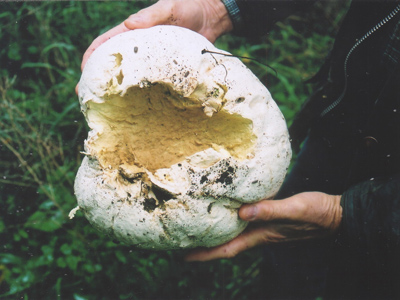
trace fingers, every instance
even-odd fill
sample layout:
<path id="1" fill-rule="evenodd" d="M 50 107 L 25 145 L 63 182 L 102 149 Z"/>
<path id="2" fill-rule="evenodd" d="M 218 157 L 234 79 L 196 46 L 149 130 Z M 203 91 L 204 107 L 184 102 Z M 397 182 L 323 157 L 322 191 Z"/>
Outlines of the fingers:
<path id="1" fill-rule="evenodd" d="M 248 229 L 236 238 L 226 244 L 210 249 L 201 249 L 193 251 L 186 256 L 186 261 L 204 261 L 222 258 L 232 258 L 241 252 L 258 245 L 267 243 L 289 241 L 314 238 L 328 235 L 335 231 L 340 225 L 341 217 L 340 196 L 334 196 L 317 192 L 308 192 L 295 195 L 289 198 L 281 200 L 266 200 L 253 204 L 243 205 L 239 211 L 240 218 L 246 221 L 263 221 L 253 223 L 256 228 Z"/>
<path id="2" fill-rule="evenodd" d="M 223 245 L 212 248 L 205 248 L 197 249 L 188 254 L 185 258 L 186 261 L 206 261 L 223 258 L 230 258 L 234 257 L 241 252 L 261 244 L 284 239 L 284 236 L 280 235 L 271 225 L 271 227 L 266 224 L 264 226 L 247 230 L 231 241 Z M 239 211 L 240 218 L 246 221 L 261 221 L 272 220 L 280 217 L 285 214 L 281 211 L 286 208 L 287 204 L 281 201 L 265 200 L 254 204 L 243 205 Z"/>
<path id="3" fill-rule="evenodd" d="M 130 30 L 123 24 L 125 23 L 121 23 L 121 24 L 111 29 L 105 33 L 95 39 L 86 51 L 83 57 L 82 63 L 81 65 L 81 69 L 82 71 L 89 57 L 94 51 L 97 48 L 103 43 L 114 36 L 115 36 L 119 34 Z"/>
<path id="4" fill-rule="evenodd" d="M 223 3 L 219 0 L 199 1 L 176 1 L 160 0 L 154 4 L 128 17 L 124 22 L 95 39 L 86 51 L 83 57 L 81 67 L 82 71 L 88 59 L 97 47 L 115 35 L 131 30 L 143 28 L 147 28 L 158 25 L 175 25 L 187 28 L 202 34 L 212 42 L 214 42 L 218 36 L 233 29 L 233 26 L 226 9 Z"/>
<path id="5" fill-rule="evenodd" d="M 281 234 L 276 230 L 276 226 L 266 224 L 263 226 L 247 230 L 231 241 L 225 244 L 212 248 L 205 248 L 197 249 L 188 254 L 185 258 L 186 261 L 206 261 L 224 258 L 231 258 L 244 251 L 258 245 L 273 242 L 277 242 L 285 240 L 285 236 Z M 247 221 L 268 221 L 287 218 L 290 215 L 296 214 L 300 213 L 300 208 L 296 205 L 285 200 L 265 200 L 254 204 L 243 205 L 239 211 L 240 218 Z"/>
<path id="6" fill-rule="evenodd" d="M 190 29 L 206 37 L 210 42 L 214 43 L 219 36 L 232 30 L 233 25 L 225 6 L 220 0 L 187 1 L 183 0 L 170 1 L 166 0 L 161 0 L 151 6 L 132 15 L 124 22 L 125 26 L 130 29 L 146 28 L 158 25 L 174 25 Z"/>
<path id="7" fill-rule="evenodd" d="M 240 235 L 234 239 L 227 243 L 213 248 L 203 248 L 194 250 L 185 256 L 185 261 L 207 261 L 216 259 L 227 258 L 233 258 L 238 254 L 255 246 L 269 242 L 275 242 L 285 238 L 274 230 L 270 229 L 267 227 L 261 227 L 259 228 L 255 228 L 244 232 Z"/>
<path id="8" fill-rule="evenodd" d="M 246 221 L 284 221 L 308 224 L 333 231 L 338 229 L 341 221 L 342 209 L 340 205 L 340 196 L 336 196 L 318 192 L 304 192 L 282 200 L 266 200 L 253 204 L 243 205 L 239 211 L 240 218 Z"/>

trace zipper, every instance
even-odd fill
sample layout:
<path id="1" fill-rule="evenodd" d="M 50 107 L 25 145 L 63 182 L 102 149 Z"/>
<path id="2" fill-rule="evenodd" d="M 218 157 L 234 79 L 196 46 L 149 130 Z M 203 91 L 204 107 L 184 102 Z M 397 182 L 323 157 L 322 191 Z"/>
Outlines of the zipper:
<path id="1" fill-rule="evenodd" d="M 349 59 L 351 55 L 360 44 L 362 43 L 369 37 L 377 31 L 384 25 L 392 19 L 400 10 L 400 4 L 398 4 L 389 14 L 371 29 L 361 38 L 357 41 L 349 51 L 345 59 L 344 64 L 344 76 L 345 82 L 343 90 L 340 96 L 332 103 L 326 108 L 324 109 L 320 115 L 320 118 L 324 116 L 337 106 L 342 100 L 344 97 L 347 90 L 348 82 L 347 67 Z"/>

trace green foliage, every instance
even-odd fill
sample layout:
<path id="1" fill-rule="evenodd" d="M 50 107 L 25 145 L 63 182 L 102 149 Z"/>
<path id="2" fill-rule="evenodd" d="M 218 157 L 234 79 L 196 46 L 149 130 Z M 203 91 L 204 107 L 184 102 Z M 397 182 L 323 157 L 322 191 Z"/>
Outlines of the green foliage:
<path id="1" fill-rule="evenodd" d="M 81 161 L 81 152 L 87 130 L 74 90 L 79 79 L 82 54 L 94 38 L 120 22 L 130 14 L 148 5 L 148 2 L 0 2 L 0 26 L 0 93 L 1 97 L 0 110 L 0 298 L 18 299 L 249 299 L 263 291 L 259 279 L 261 253 L 257 248 L 230 260 L 190 264 L 182 262 L 183 252 L 161 252 L 143 251 L 113 242 L 95 231 L 78 211 L 73 221 L 68 219 L 68 212 L 77 205 L 73 190 L 74 177 Z M 270 90 L 290 123 L 310 89 L 301 83 L 311 77 L 323 60 L 331 44 L 337 21 L 342 13 L 343 8 L 320 6 L 313 13 L 289 18 L 263 39 L 256 42 L 231 36 L 223 36 L 216 45 L 237 55 L 253 57 L 270 65 L 278 71 L 278 76 L 263 65 L 244 60 Z"/>

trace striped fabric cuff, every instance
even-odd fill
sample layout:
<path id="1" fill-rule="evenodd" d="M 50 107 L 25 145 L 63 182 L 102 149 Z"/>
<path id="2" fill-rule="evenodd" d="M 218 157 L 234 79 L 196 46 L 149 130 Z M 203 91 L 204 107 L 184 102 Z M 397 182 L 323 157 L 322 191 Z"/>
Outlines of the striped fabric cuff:
<path id="1" fill-rule="evenodd" d="M 226 8 L 229 14 L 232 21 L 234 27 L 234 31 L 240 31 L 243 22 L 239 7 L 238 6 L 235 0 L 222 0 L 222 1 Z"/>

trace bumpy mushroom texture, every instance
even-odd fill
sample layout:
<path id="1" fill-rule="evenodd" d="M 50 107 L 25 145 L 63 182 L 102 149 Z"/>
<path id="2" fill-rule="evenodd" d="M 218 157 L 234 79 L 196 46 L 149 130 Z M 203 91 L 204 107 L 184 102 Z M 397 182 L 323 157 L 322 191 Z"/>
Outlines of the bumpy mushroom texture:
<path id="1" fill-rule="evenodd" d="M 236 58 L 202 52 L 203 49 L 221 52 L 203 37 L 189 30 L 173 26 L 158 26 L 152 28 L 127 32 L 111 39 L 98 48 L 89 59 L 83 72 L 79 87 L 79 100 L 90 129 L 85 145 L 85 157 L 76 177 L 75 191 L 80 209 L 95 227 L 118 240 L 144 248 L 163 249 L 191 248 L 201 246 L 211 247 L 227 242 L 243 231 L 247 223 L 239 219 L 237 212 L 242 203 L 249 203 L 272 197 L 278 190 L 285 176 L 291 154 L 286 125 L 281 113 L 267 90 L 247 68 Z"/>

